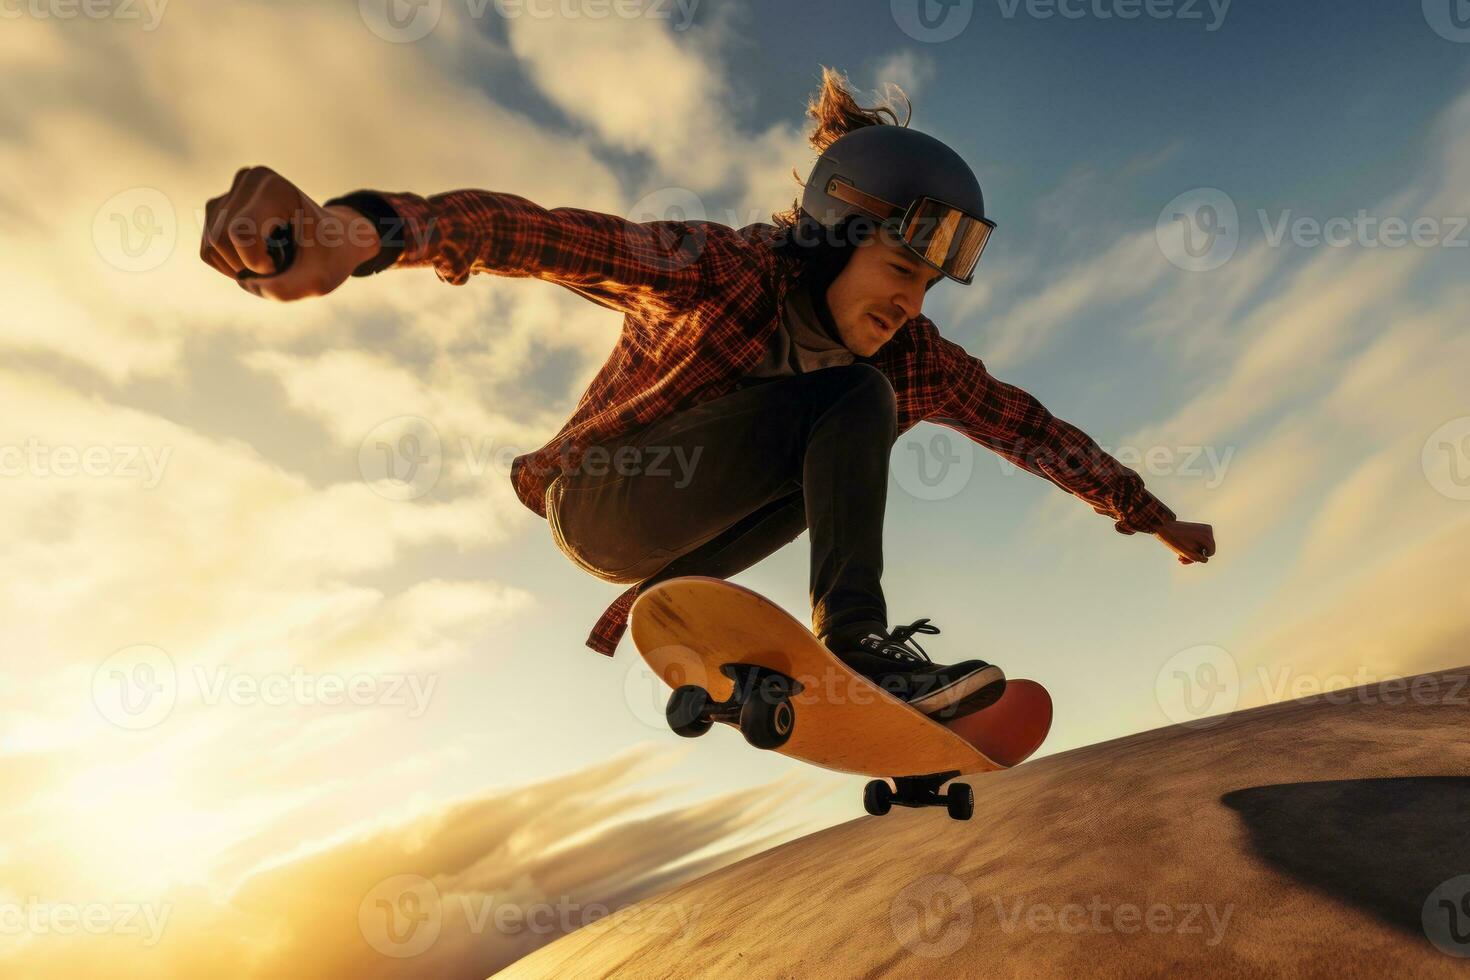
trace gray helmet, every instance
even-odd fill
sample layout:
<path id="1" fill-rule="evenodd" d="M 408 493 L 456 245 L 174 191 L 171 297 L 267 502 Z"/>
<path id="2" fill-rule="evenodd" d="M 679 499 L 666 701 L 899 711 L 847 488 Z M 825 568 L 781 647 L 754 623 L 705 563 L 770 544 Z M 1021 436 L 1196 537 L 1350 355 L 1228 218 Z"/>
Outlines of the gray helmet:
<path id="1" fill-rule="evenodd" d="M 800 209 L 813 221 L 830 232 L 852 218 L 870 219 L 897 243 L 946 276 L 967 285 L 995 224 L 985 217 L 982 190 L 972 170 L 954 150 L 933 136 L 902 126 L 875 123 L 849 132 L 834 141 L 818 159 L 806 183 Z"/>

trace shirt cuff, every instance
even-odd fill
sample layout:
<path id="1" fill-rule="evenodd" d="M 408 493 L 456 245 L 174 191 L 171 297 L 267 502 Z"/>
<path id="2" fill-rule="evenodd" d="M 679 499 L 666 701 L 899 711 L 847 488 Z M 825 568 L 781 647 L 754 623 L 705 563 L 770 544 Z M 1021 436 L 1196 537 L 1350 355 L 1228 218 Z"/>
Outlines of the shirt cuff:
<path id="1" fill-rule="evenodd" d="M 325 201 L 324 206 L 344 205 L 355 210 L 373 222 L 379 236 L 380 249 L 377 255 L 359 265 L 351 274 L 355 277 L 363 277 L 375 274 L 395 265 L 405 248 L 404 220 L 381 196 L 371 191 L 360 190 Z"/>
<path id="2" fill-rule="evenodd" d="M 1177 519 L 1177 515 L 1172 510 L 1150 495 L 1149 499 L 1142 505 L 1134 510 L 1129 517 L 1115 522 L 1115 529 L 1121 534 L 1133 534 L 1138 532 L 1153 533 L 1164 524 Z"/>

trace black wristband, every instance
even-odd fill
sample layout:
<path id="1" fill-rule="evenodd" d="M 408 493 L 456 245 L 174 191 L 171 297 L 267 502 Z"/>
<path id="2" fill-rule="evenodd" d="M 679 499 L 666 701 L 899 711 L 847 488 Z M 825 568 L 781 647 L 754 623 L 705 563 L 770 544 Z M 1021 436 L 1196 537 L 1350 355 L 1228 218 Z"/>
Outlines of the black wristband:
<path id="1" fill-rule="evenodd" d="M 355 210 L 373 222 L 379 237 L 380 250 L 377 255 L 359 265 L 351 274 L 355 277 L 365 277 L 387 269 L 396 263 L 405 246 L 404 221 L 381 196 L 371 191 L 361 190 L 325 201 L 323 206 L 345 205 Z"/>

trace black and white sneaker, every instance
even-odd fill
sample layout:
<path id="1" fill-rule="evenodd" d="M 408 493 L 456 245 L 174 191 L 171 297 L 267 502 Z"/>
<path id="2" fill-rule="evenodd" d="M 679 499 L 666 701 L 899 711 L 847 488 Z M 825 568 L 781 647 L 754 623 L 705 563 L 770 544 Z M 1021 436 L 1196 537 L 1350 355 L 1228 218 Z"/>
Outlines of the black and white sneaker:
<path id="1" fill-rule="evenodd" d="M 913 637 L 915 633 L 937 634 L 941 631 L 925 618 L 887 632 L 874 629 L 856 637 L 830 636 L 825 641 L 834 654 L 851 668 L 895 696 L 935 719 L 948 720 L 978 711 L 993 704 L 1005 691 L 1005 675 L 999 667 L 982 660 L 974 659 L 951 665 L 935 664 Z"/>

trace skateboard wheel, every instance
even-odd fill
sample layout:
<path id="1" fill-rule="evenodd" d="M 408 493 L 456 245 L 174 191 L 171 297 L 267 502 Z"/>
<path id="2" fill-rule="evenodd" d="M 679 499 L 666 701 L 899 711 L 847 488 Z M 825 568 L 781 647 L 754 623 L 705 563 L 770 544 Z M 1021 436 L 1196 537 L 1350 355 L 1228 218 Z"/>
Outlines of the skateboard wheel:
<path id="1" fill-rule="evenodd" d="M 946 804 L 948 813 L 951 818 L 958 820 L 968 820 L 973 816 L 974 800 L 972 788 L 968 784 L 957 783 L 951 785 L 946 795 Z"/>
<path id="2" fill-rule="evenodd" d="M 890 788 L 886 781 L 880 779 L 868 782 L 865 787 L 864 794 L 864 808 L 871 815 L 880 816 L 890 812 L 892 795 Z"/>
<path id="3" fill-rule="evenodd" d="M 709 694 L 702 688 L 695 685 L 684 685 L 675 689 L 670 697 L 666 707 L 666 718 L 671 729 L 677 734 L 684 737 L 697 737 L 709 731 L 713 724 L 707 713 L 710 703 Z"/>
<path id="4" fill-rule="evenodd" d="M 769 749 L 778 748 L 788 740 L 794 727 L 795 713 L 790 701 L 785 697 L 770 699 L 758 696 L 744 702 L 741 708 L 739 727 L 747 742 L 756 748 Z"/>

